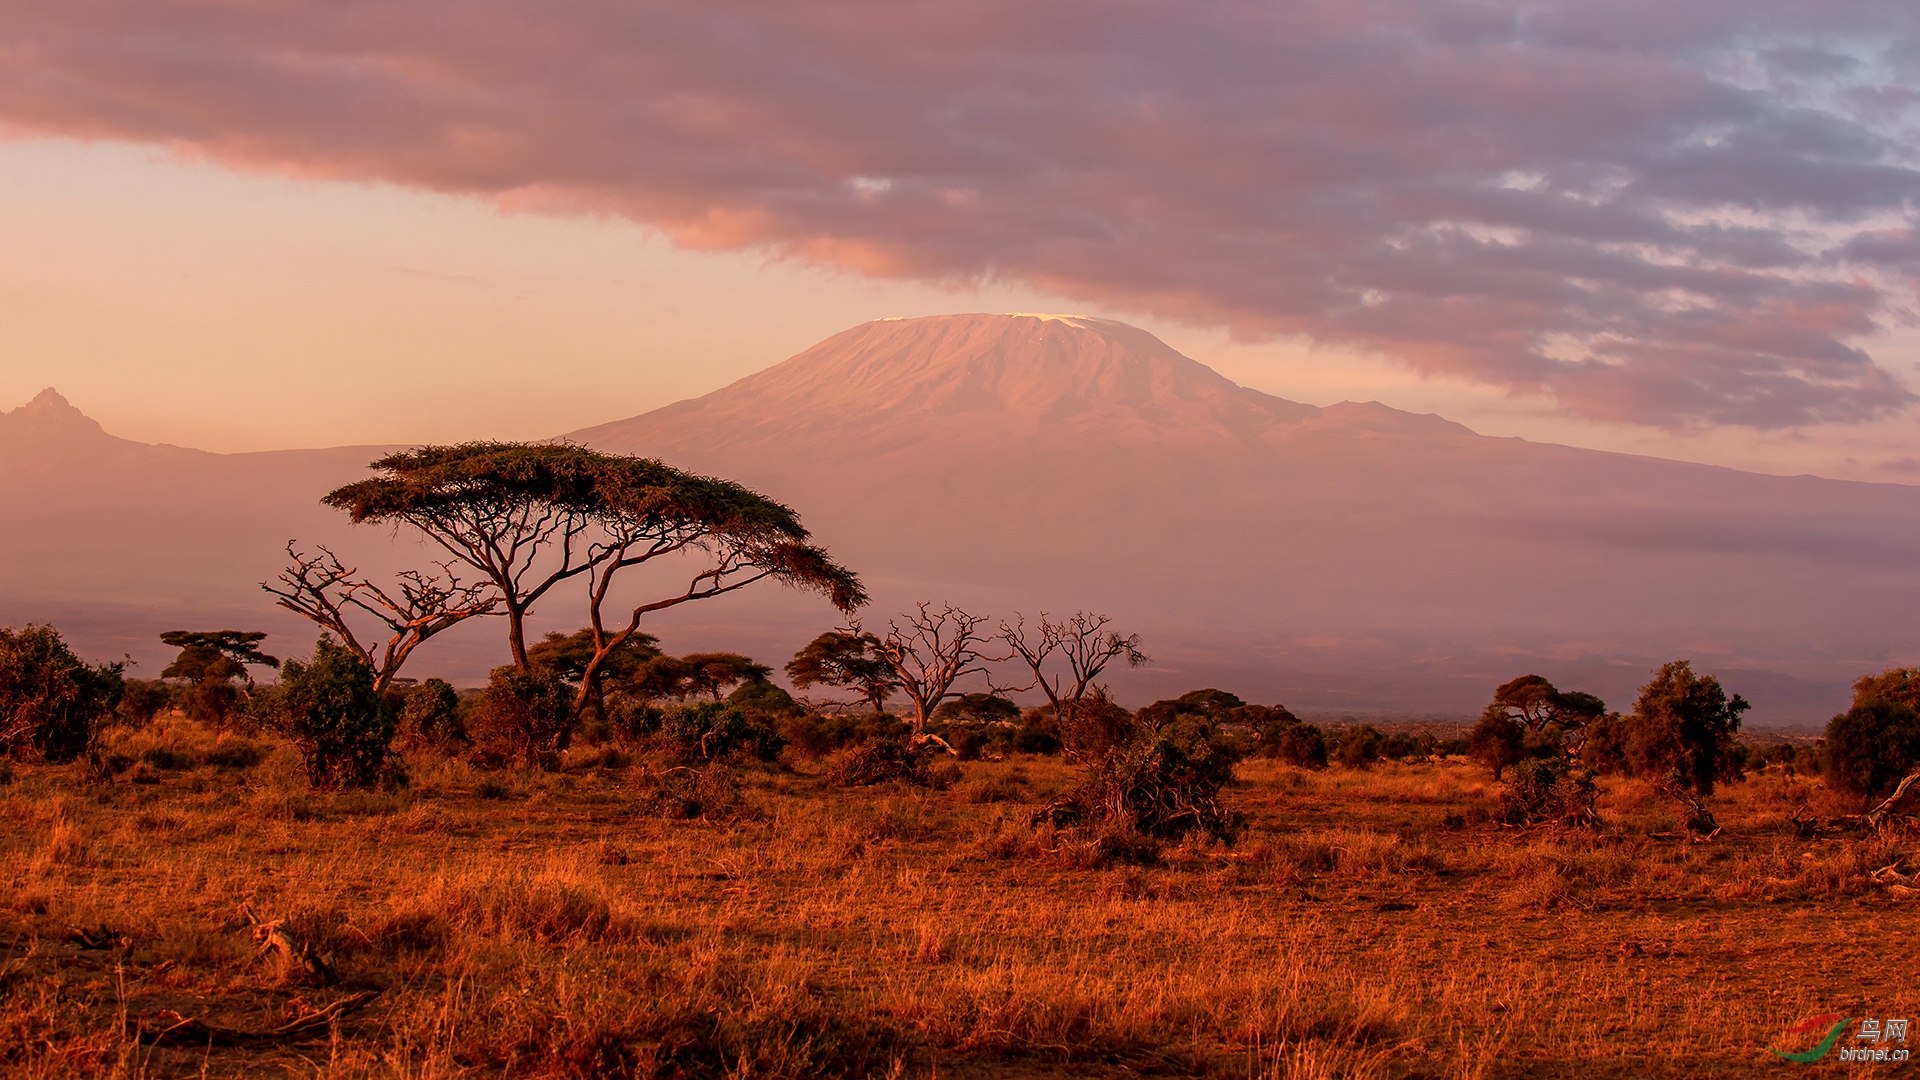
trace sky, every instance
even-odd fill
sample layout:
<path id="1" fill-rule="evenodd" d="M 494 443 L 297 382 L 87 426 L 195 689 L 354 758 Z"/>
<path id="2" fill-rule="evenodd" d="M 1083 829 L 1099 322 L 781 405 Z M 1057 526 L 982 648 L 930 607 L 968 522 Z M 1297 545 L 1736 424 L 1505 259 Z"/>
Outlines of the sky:
<path id="1" fill-rule="evenodd" d="M 222 450 L 553 435 L 712 390 L 866 318 L 962 311 L 1070 311 L 1131 321 L 1247 386 L 1320 405 L 1351 398 L 1440 413 L 1480 431 L 1781 472 L 1920 483 L 1920 231 L 1920 15 L 1898 3 L 1666 3 L 916 3 L 343 3 L 5 0 L 0 23 L 0 408 L 54 385 L 118 435 Z"/>

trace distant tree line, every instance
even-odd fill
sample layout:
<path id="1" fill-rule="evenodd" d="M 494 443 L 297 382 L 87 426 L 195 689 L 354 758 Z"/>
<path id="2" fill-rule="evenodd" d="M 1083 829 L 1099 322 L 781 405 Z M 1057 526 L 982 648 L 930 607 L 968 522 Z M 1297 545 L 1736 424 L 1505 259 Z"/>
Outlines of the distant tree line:
<path id="1" fill-rule="evenodd" d="M 1660 667 L 1625 714 L 1531 673 L 1500 685 L 1472 731 L 1448 741 L 1356 724 L 1325 728 L 1210 687 L 1128 711 L 1113 701 L 1103 680 L 1113 667 L 1147 663 L 1140 641 L 1097 612 L 996 621 L 951 605 L 920 604 L 870 631 L 856 621 L 810 640 L 783 667 L 798 693 L 839 692 L 837 700 L 798 698 L 771 682 L 772 667 L 730 651 L 668 655 L 641 625 L 649 615 L 770 580 L 822 596 L 848 617 L 867 602 L 859 578 L 814 545 L 793 510 L 733 483 L 569 445 L 474 443 L 412 450 L 374 461 L 375 477 L 331 491 L 323 500 L 360 522 L 405 526 L 439 549 L 442 560 L 381 585 L 324 548 L 310 554 L 289 542 L 290 566 L 266 591 L 321 629 L 311 656 L 281 661 L 260 651 L 260 631 L 168 631 L 161 639 L 179 652 L 154 680 L 127 679 L 124 664 L 86 665 L 49 626 L 0 631 L 0 748 L 57 762 L 91 754 L 99 731 L 113 722 L 139 726 L 165 711 L 214 727 L 248 726 L 280 733 L 298 749 L 310 783 L 323 788 L 403 782 L 400 752 L 460 753 L 483 767 L 556 767 L 578 738 L 612 753 L 658 753 L 691 766 L 792 753 L 835 756 L 835 783 L 935 782 L 943 761 L 1018 754 L 1062 754 L 1079 765 L 1082 781 L 1037 815 L 1048 828 L 1079 830 L 1119 850 L 1198 832 L 1231 840 L 1239 819 L 1220 799 L 1238 762 L 1257 755 L 1305 769 L 1471 754 L 1501 783 L 1501 820 L 1594 824 L 1598 776 L 1644 777 L 1685 810 L 1688 830 L 1709 837 L 1717 828 L 1707 803 L 1716 786 L 1768 762 L 1822 771 L 1832 787 L 1870 800 L 1906 792 L 1920 763 L 1920 669 L 1898 668 L 1858 681 L 1851 709 L 1831 721 L 1816 754 L 1753 750 L 1737 738 L 1747 703 L 1681 659 Z M 438 678 L 417 682 L 400 671 L 424 642 L 469 618 L 502 618 L 510 661 L 465 695 Z M 585 598 L 582 628 L 529 641 L 526 620 L 570 581 Z M 253 669 L 278 668 L 277 680 L 258 686 Z"/>

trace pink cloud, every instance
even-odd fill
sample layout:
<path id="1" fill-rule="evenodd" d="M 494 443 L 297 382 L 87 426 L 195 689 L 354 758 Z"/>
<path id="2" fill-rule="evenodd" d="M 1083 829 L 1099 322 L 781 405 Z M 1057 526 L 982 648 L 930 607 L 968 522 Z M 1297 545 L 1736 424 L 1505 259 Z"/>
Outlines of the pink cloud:
<path id="1" fill-rule="evenodd" d="M 763 248 L 884 277 L 1020 279 L 1080 299 L 1261 335 L 1300 333 L 1377 350 L 1418 368 L 1552 396 L 1574 414 L 1655 424 L 1781 426 L 1862 419 L 1906 406 L 1914 397 L 1855 343 L 1914 303 L 1913 218 L 1920 187 L 1907 136 L 1920 113 L 1920 39 L 1912 12 L 1890 3 L 1527 4 L 1380 0 L 1370 3 L 860 3 L 406 2 L 315 4 L 165 0 L 0 0 L 0 122 L 17 131 L 158 142 L 242 168 L 390 182 L 489 199 L 510 207 L 619 215 L 658 227 L 695 248 Z"/>

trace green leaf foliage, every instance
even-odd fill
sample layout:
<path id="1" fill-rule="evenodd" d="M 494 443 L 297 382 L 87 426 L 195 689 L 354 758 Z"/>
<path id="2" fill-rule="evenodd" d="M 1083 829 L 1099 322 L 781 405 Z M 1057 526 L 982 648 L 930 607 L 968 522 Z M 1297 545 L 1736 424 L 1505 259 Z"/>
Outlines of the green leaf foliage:
<path id="1" fill-rule="evenodd" d="M 15 756 L 38 755 L 52 762 L 67 762 L 85 752 L 96 727 L 110 718 L 123 693 L 123 663 L 87 666 L 72 651 L 52 626 L 31 624 L 22 629 L 0 628 L 0 753 Z"/>
<path id="2" fill-rule="evenodd" d="M 460 720 L 458 697 L 452 686 L 440 678 L 430 678 L 406 691 L 399 714 L 399 728 L 407 740 L 417 745 L 442 747 L 466 741 L 466 734 Z"/>
<path id="3" fill-rule="evenodd" d="M 559 753 L 572 718 L 573 691 L 561 678 L 548 671 L 522 671 L 510 665 L 493 669 L 468 732 L 486 760 L 502 764 L 513 762 L 545 768 L 557 767 Z"/>
<path id="4" fill-rule="evenodd" d="M 1828 783 L 1861 796 L 1883 795 L 1920 764 L 1920 713 L 1904 702 L 1874 697 L 1854 705 L 1847 712 L 1833 717 L 1826 728 L 1823 749 L 1823 771 Z"/>
<path id="5" fill-rule="evenodd" d="M 1621 755 L 1629 773 L 1651 777 L 1702 797 L 1711 794 L 1717 780 L 1738 778 L 1739 759 L 1735 737 L 1749 704 L 1737 694 L 1729 696 L 1715 677 L 1696 675 L 1686 659 L 1666 663 L 1642 689 L 1632 714 L 1620 725 Z"/>
<path id="6" fill-rule="evenodd" d="M 396 719 L 374 686 L 374 671 L 354 653 L 327 635 L 320 636 L 310 661 L 287 660 L 277 683 L 253 699 L 253 712 L 262 725 L 286 735 L 299 751 L 308 780 L 316 788 L 371 786 L 380 779 L 396 729 Z"/>

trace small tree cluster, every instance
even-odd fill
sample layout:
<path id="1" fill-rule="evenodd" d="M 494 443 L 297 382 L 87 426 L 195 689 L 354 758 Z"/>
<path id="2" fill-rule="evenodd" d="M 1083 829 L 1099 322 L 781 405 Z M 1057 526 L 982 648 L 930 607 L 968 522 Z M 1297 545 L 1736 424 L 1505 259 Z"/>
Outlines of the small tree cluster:
<path id="1" fill-rule="evenodd" d="M 1706 803 L 1718 781 L 1740 779 L 1747 754 L 1736 738 L 1742 714 L 1751 707 L 1739 694 L 1728 695 L 1716 677 L 1697 675 L 1687 660 L 1676 660 L 1663 665 L 1641 690 L 1631 715 L 1607 714 L 1591 724 L 1582 757 L 1602 771 L 1617 771 L 1654 780 L 1660 790 L 1685 808 L 1687 829 L 1699 835 L 1712 835 L 1718 827 Z"/>
<path id="2" fill-rule="evenodd" d="M 257 648 L 267 635 L 263 632 L 227 630 L 211 631 L 175 631 L 161 633 L 160 641 L 181 651 L 160 674 L 162 680 L 171 680 L 179 687 L 175 698 L 190 719 L 223 728 L 244 710 L 254 689 L 250 666 L 278 667 L 280 661 Z"/>
<path id="3" fill-rule="evenodd" d="M 0 628 L 0 753 L 18 757 L 33 754 L 53 763 L 69 761 L 86 752 L 96 729 L 111 717 L 121 697 L 123 663 L 89 666 L 77 658 L 53 626 L 29 625 L 22 629 Z"/>
<path id="4" fill-rule="evenodd" d="M 1528 759 L 1569 761 L 1578 756 L 1592 725 L 1606 714 L 1604 702 L 1590 693 L 1559 691 L 1548 679 L 1530 673 L 1501 685 L 1468 736 L 1469 752 L 1490 769 L 1497 781 L 1505 768 Z"/>
<path id="5" fill-rule="evenodd" d="M 1876 675 L 1863 677 L 1854 683 L 1854 696 L 1849 710 L 1832 718 L 1824 732 L 1822 770 L 1829 783 L 1846 792 L 1868 798 L 1885 795 L 1920 768 L 1920 668 L 1894 668 Z"/>

